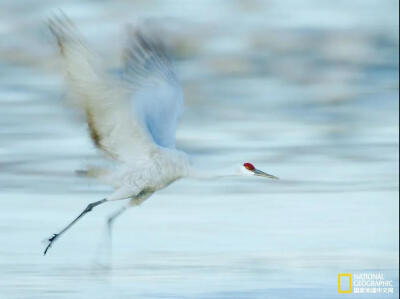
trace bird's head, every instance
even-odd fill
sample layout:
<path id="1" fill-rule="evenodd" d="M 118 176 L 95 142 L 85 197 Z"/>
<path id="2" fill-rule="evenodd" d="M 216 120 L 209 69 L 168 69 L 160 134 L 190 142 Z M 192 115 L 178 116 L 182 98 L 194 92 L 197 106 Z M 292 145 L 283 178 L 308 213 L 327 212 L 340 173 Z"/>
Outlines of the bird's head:
<path id="1" fill-rule="evenodd" d="M 272 175 L 264 172 L 254 167 L 255 166 L 251 163 L 247 162 L 242 165 L 241 170 L 242 174 L 249 176 L 259 176 L 268 178 L 273 179 L 278 179 L 278 177 Z"/>

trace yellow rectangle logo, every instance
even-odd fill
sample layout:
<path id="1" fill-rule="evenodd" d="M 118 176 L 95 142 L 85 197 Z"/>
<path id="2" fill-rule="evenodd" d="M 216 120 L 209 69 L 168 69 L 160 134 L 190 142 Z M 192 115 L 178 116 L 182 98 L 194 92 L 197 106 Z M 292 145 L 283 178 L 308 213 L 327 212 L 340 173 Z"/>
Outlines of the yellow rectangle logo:
<path id="1" fill-rule="evenodd" d="M 337 289 L 338 293 L 346 294 L 347 293 L 352 293 L 352 274 L 350 273 L 339 273 L 338 276 L 338 287 Z M 344 289 L 342 289 L 341 281 L 343 277 L 348 277 L 348 288 Z"/>

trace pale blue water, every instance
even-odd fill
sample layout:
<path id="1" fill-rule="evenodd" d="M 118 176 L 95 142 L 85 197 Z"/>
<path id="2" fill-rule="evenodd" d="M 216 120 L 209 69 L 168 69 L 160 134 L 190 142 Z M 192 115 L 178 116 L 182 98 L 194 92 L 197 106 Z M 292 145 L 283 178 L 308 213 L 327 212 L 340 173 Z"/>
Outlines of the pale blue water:
<path id="1" fill-rule="evenodd" d="M 398 3 L 394 1 L 178 1 L 72 1 L 64 3 L 41 1 L 4 1 L 0 3 L 0 283 L 0 298 L 395 298 L 390 295 L 337 294 L 337 273 L 381 272 L 398 287 L 398 30 Z M 155 195 L 142 205 L 121 216 L 115 227 L 112 257 L 108 256 L 104 235 L 105 217 L 123 203 L 114 203 L 98 207 L 67 234 L 43 258 L 41 241 L 60 228 L 89 203 L 110 194 L 109 187 L 75 175 L 74 171 L 97 159 L 93 148 L 86 136 L 86 129 L 62 103 L 65 88 L 51 41 L 43 21 L 53 8 L 61 7 L 77 22 L 94 46 L 104 53 L 114 69 L 118 64 L 123 23 L 150 17 L 163 28 L 176 54 L 179 73 L 185 89 L 186 110 L 178 131 L 178 146 L 213 168 L 249 161 L 264 170 L 280 177 L 280 182 L 249 178 L 202 182 L 182 180 Z"/>

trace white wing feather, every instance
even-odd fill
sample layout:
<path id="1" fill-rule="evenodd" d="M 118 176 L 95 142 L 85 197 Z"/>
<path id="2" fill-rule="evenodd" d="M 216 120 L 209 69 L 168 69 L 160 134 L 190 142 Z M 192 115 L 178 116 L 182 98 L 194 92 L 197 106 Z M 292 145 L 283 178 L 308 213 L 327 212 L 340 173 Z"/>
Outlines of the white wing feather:
<path id="1" fill-rule="evenodd" d="M 177 125 L 179 118 L 183 111 L 183 96 L 182 89 L 177 78 L 172 61 L 168 55 L 165 47 L 160 38 L 154 32 L 150 33 L 143 30 L 135 30 L 129 28 L 128 43 L 124 53 L 125 68 L 124 77 L 129 84 L 133 91 L 131 99 L 132 110 L 137 112 L 144 126 L 146 127 L 157 144 L 164 147 L 175 148 L 175 138 Z"/>
<path id="2" fill-rule="evenodd" d="M 141 124 L 140 119 L 133 117 L 130 112 L 130 103 L 129 99 L 131 91 L 127 86 L 108 75 L 103 67 L 99 58 L 85 44 L 74 25 L 65 15 L 61 17 L 55 17 L 49 21 L 49 28 L 56 38 L 65 64 L 65 68 L 70 90 L 76 105 L 85 112 L 91 137 L 94 143 L 107 157 L 118 160 L 127 161 L 139 155 L 147 155 L 155 145 L 147 131 Z"/>

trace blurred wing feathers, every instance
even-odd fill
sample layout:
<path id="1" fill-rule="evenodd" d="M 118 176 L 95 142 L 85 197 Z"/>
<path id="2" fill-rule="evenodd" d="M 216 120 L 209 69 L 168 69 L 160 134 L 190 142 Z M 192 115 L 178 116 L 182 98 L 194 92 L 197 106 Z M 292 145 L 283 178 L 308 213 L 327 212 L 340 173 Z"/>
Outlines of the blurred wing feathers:
<path id="1" fill-rule="evenodd" d="M 128 42 L 123 57 L 125 65 L 124 78 L 133 92 L 131 99 L 132 103 L 132 109 L 138 112 L 143 125 L 147 128 L 153 139 L 159 145 L 165 147 L 175 148 L 175 137 L 178 120 L 183 110 L 183 96 L 182 89 L 177 78 L 171 58 L 169 57 L 165 46 L 155 33 L 149 34 L 142 30 L 129 29 Z"/>
<path id="2" fill-rule="evenodd" d="M 52 18 L 49 22 L 49 27 L 56 39 L 63 58 L 67 78 L 74 103 L 85 113 L 91 138 L 96 146 L 109 158 L 120 160 L 128 160 L 137 155 L 146 155 L 152 146 L 154 146 L 148 133 L 140 123 L 139 119 L 134 117 L 130 112 L 129 95 L 131 91 L 123 84 L 107 74 L 98 57 L 85 44 L 74 25 L 66 16 Z"/>

